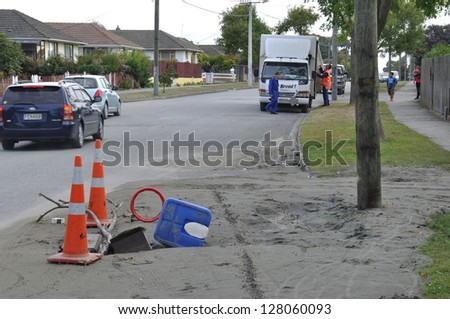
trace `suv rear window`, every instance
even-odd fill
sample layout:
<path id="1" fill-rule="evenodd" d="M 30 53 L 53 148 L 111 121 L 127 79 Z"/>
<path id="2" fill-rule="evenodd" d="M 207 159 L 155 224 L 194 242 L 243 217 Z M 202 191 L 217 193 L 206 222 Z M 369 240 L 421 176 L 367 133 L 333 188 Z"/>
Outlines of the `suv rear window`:
<path id="1" fill-rule="evenodd" d="M 56 86 L 38 86 L 34 87 L 10 87 L 5 93 L 3 97 L 3 102 L 10 104 L 63 104 L 64 102 L 61 88 Z"/>
<path id="2" fill-rule="evenodd" d="M 84 78 L 80 77 L 78 78 L 67 78 L 67 80 L 71 80 L 77 83 L 83 87 L 87 89 L 97 88 L 98 87 L 97 82 L 95 79 L 91 78 Z"/>

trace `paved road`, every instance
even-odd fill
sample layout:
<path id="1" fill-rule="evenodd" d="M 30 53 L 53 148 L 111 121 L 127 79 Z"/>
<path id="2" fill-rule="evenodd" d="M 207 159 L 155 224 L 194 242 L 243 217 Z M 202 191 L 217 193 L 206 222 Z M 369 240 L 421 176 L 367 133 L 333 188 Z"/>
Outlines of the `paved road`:
<path id="1" fill-rule="evenodd" d="M 104 148 L 108 145 L 106 161 L 110 164 L 121 156 L 121 162 L 113 167 L 105 166 L 105 181 L 108 192 L 124 183 L 137 180 L 170 179 L 206 176 L 231 171 L 227 167 L 182 167 L 173 164 L 174 154 L 164 155 L 161 149 L 162 141 L 175 141 L 177 132 L 181 141 L 187 141 L 190 133 L 194 133 L 201 146 L 194 149 L 197 159 L 202 153 L 202 146 L 209 145 L 208 151 L 218 155 L 214 146 L 224 145 L 230 149 L 237 144 L 241 145 L 246 141 L 262 141 L 265 134 L 270 131 L 273 140 L 288 140 L 296 133 L 296 129 L 304 118 L 304 114 L 281 112 L 277 115 L 260 112 L 255 89 L 239 90 L 171 99 L 129 103 L 123 104 L 123 115 L 119 117 L 110 117 L 105 124 L 105 133 Z M 37 195 L 42 193 L 56 199 L 68 200 L 73 170 L 73 159 L 76 154 L 81 154 L 83 158 L 86 201 L 88 196 L 93 158 L 94 142 L 89 138 L 81 150 L 55 143 L 40 144 L 24 142 L 17 144 L 13 151 L 0 150 L 0 162 L 2 166 L 0 173 L 1 188 L 0 229 L 24 217 L 36 218 L 41 214 L 54 205 Z M 164 167 L 157 167 L 149 163 L 149 157 L 159 161 L 168 157 L 172 163 Z M 223 155 L 209 158 L 225 162 L 227 158 Z M 180 159 L 188 148 L 181 148 Z M 129 156 L 124 156 L 124 150 L 130 149 Z M 249 154 L 254 155 L 254 149 L 248 147 Z M 147 152 L 154 149 L 154 154 L 150 157 Z M 239 172 L 242 167 L 238 167 L 234 164 L 235 171 Z M 315 101 L 316 105 L 322 102 L 320 97 Z M 154 141 L 155 148 L 147 146 Z M 233 140 L 234 145 L 227 145 Z M 243 159 L 249 158 L 240 154 Z"/>

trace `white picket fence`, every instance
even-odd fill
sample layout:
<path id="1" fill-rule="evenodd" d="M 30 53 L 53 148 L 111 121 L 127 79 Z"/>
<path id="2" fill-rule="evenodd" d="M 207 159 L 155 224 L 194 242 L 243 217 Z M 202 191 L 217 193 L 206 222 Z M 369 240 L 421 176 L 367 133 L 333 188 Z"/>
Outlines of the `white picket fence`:
<path id="1" fill-rule="evenodd" d="M 222 83 L 226 83 L 235 82 L 236 80 L 236 74 L 234 73 L 202 73 L 202 77 L 203 81 L 207 84 Z"/>

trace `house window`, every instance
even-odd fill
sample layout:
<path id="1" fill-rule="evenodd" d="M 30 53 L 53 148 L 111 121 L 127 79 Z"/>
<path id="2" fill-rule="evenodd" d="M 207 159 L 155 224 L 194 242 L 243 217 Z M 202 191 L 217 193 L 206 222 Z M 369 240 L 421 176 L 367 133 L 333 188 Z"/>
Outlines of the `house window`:
<path id="1" fill-rule="evenodd" d="M 65 58 L 70 59 L 72 60 L 73 58 L 73 45 L 65 44 L 64 49 L 64 54 Z"/>
<path id="2" fill-rule="evenodd" d="M 30 57 L 35 60 L 37 59 L 37 46 L 36 44 L 28 43 L 23 43 L 21 44 L 22 50 L 26 56 Z"/>
<path id="3" fill-rule="evenodd" d="M 159 55 L 160 60 L 175 60 L 175 51 L 160 51 L 160 57 Z"/>
<path id="4" fill-rule="evenodd" d="M 48 56 L 50 57 L 54 56 L 58 54 L 58 44 L 54 42 L 49 42 L 48 45 L 49 49 L 48 52 Z"/>
<path id="5" fill-rule="evenodd" d="M 83 53 L 80 55 L 87 55 L 95 53 L 95 48 L 91 47 L 84 47 L 83 49 L 82 47 Z"/>

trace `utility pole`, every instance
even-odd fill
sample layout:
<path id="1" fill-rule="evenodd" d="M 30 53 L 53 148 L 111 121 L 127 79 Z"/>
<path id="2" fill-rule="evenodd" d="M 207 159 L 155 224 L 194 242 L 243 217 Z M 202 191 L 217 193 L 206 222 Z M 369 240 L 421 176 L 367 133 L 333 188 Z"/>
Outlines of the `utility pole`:
<path id="1" fill-rule="evenodd" d="M 380 119 L 378 101 L 378 93 L 379 83 L 375 77 L 378 68 L 377 57 L 378 50 L 377 19 L 377 2 L 370 0 L 355 1 L 355 30 L 359 30 L 355 34 L 353 41 L 354 67 L 353 71 L 354 83 L 359 83 L 354 87 L 355 93 L 356 135 L 357 169 L 357 205 L 359 209 L 381 208 L 382 204 L 381 171 L 380 140 L 380 131 L 381 126 Z"/>
<path id="2" fill-rule="evenodd" d="M 159 0 L 155 0 L 155 15 L 154 46 L 154 73 L 153 71 L 154 77 L 154 95 L 157 96 L 158 94 L 159 71 Z"/>
<path id="3" fill-rule="evenodd" d="M 253 48 L 252 41 L 252 20 L 253 20 L 252 16 L 253 8 L 252 3 L 264 3 L 270 1 L 268 0 L 260 0 L 256 1 L 248 0 L 240 0 L 240 3 L 243 4 L 247 3 L 249 11 L 248 16 L 249 17 L 248 24 L 248 87 L 252 87 L 253 85 L 253 75 L 252 56 L 252 52 Z"/>
<path id="4" fill-rule="evenodd" d="M 253 80 L 252 61 L 252 52 L 253 48 L 252 43 L 252 2 L 249 2 L 249 11 L 248 32 L 248 87 L 251 88 L 253 84 Z"/>

